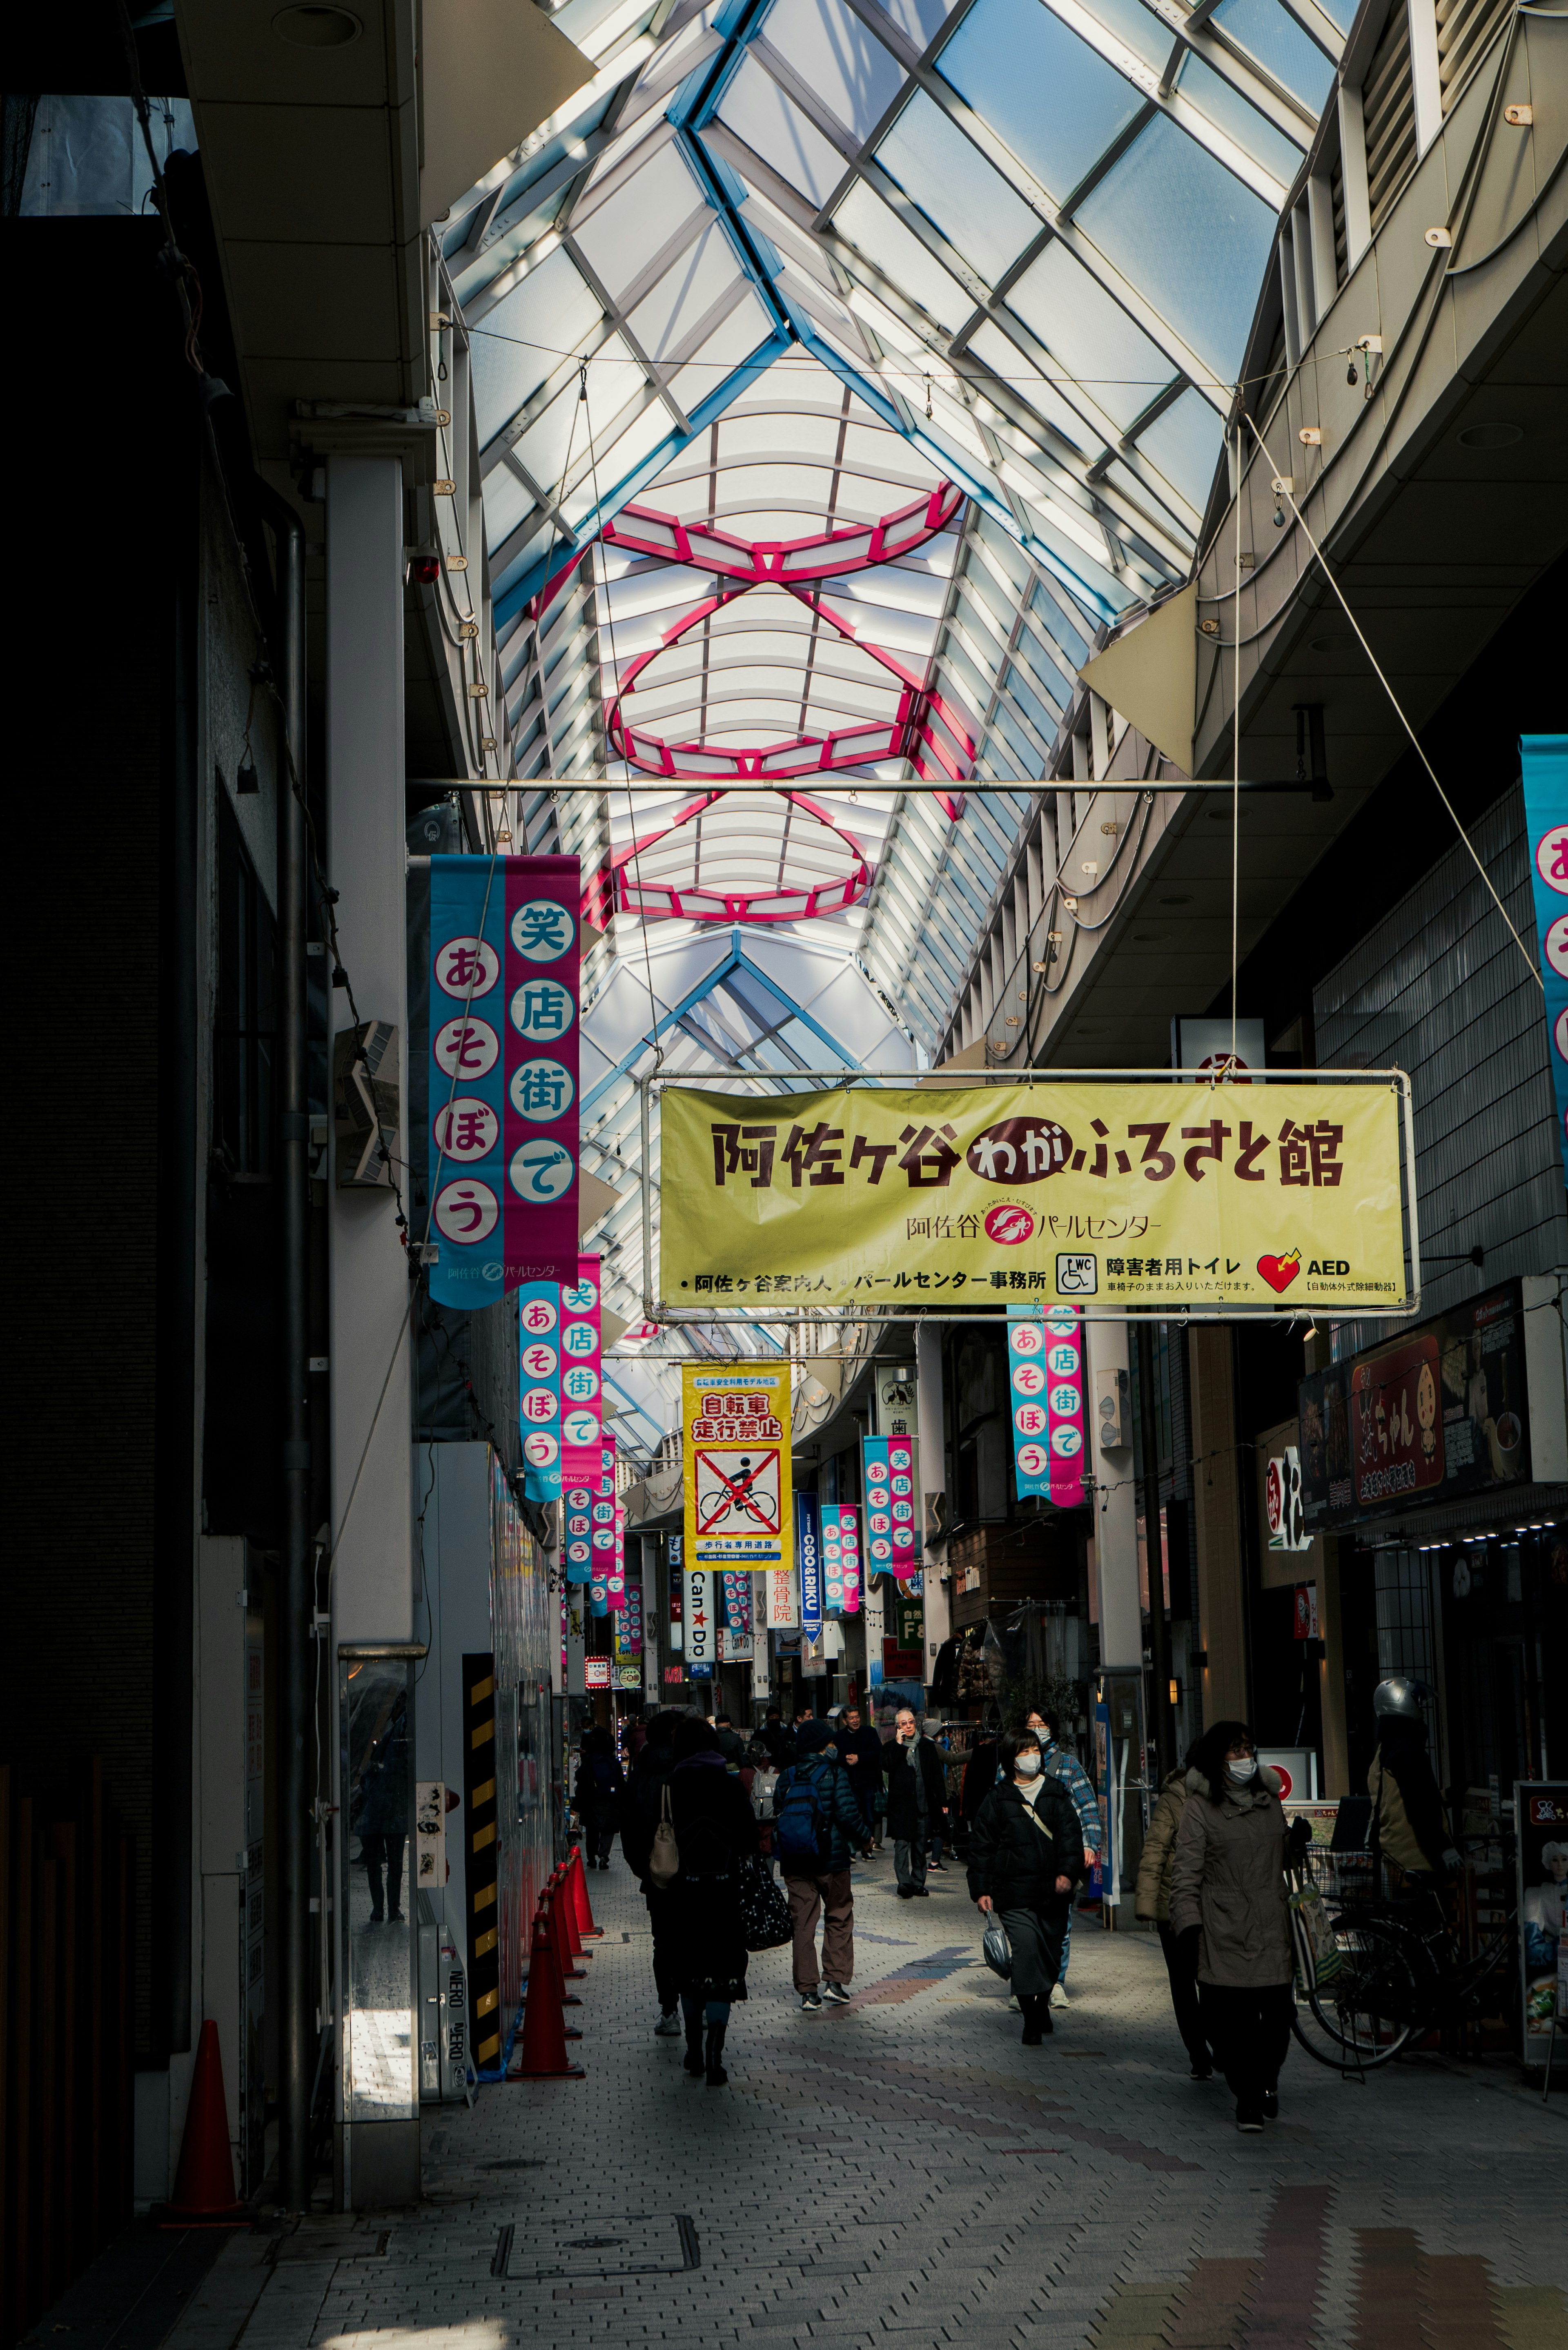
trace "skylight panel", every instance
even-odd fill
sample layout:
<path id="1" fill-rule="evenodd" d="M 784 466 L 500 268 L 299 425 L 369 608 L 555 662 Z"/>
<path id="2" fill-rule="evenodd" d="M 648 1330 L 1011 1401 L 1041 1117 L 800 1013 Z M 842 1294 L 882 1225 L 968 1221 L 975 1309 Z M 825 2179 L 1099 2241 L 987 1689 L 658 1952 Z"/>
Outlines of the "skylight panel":
<path id="1" fill-rule="evenodd" d="M 1138 434 L 1137 447 L 1199 513 L 1204 510 L 1220 453 L 1223 429 L 1222 421 L 1210 401 L 1196 390 L 1189 390 Z"/>
<path id="2" fill-rule="evenodd" d="M 891 54 L 840 0 L 774 0 L 761 26 L 768 45 L 781 54 L 808 88 L 858 142 L 866 138 L 898 94 L 903 75 Z"/>
<path id="3" fill-rule="evenodd" d="M 696 210 L 706 209 L 703 194 L 675 143 L 667 140 L 585 219 L 573 218 L 572 234 L 593 269 L 614 296 L 628 286 Z"/>
<path id="4" fill-rule="evenodd" d="M 1323 109 L 1334 82 L 1334 66 L 1293 17 L 1274 0 L 1220 0 L 1209 21 L 1266 70 L 1274 79 L 1316 116 Z"/>
<path id="5" fill-rule="evenodd" d="M 1273 236 L 1275 216 L 1240 181 L 1166 117 L 1155 117 L 1086 201 L 1078 215 L 1081 228 L 1171 325 L 1183 342 L 1211 363 L 1221 381 L 1228 381 L 1241 358 Z"/>
<path id="6" fill-rule="evenodd" d="M 604 317 L 602 306 L 565 249 L 557 249 L 530 270 L 524 279 L 480 318 L 472 330 L 471 364 L 480 446 L 483 447 L 547 380 L 565 354 L 574 351 Z"/>
<path id="7" fill-rule="evenodd" d="M 741 274 L 734 252 L 722 227 L 714 219 L 693 245 L 686 249 L 662 276 L 646 297 L 628 317 L 627 324 L 638 345 L 653 359 L 674 355 L 704 321 L 724 293 L 735 286 Z"/>
<path id="8" fill-rule="evenodd" d="M 1306 135 L 1303 126 L 1303 144 L 1295 144 L 1262 115 L 1228 81 L 1193 51 L 1187 52 L 1176 78 L 1175 88 L 1224 135 L 1270 173 L 1282 190 L 1288 189 L 1301 165 Z"/>
<path id="9" fill-rule="evenodd" d="M 1171 379 L 1173 366 L 1061 241 L 1053 241 L 1008 292 L 1007 303 L 1044 344 L 1068 378 L 1075 379 L 1093 403 L 1124 430 Z M 1257 279 L 1248 281 L 1247 300 L 1253 301 Z M 1224 268 L 1229 255 L 1220 254 L 1215 265 Z M 1240 197 L 1246 193 L 1232 181 Z"/>
<path id="10" fill-rule="evenodd" d="M 867 184 L 857 182 L 836 209 L 831 224 L 836 235 L 862 254 L 895 286 L 948 333 L 952 335 L 975 308 L 972 298 Z"/>
<path id="11" fill-rule="evenodd" d="M 718 119 L 792 187 L 801 191 L 815 210 L 825 205 L 844 176 L 846 158 L 806 117 L 753 57 L 746 56 L 724 94 Z"/>
<path id="12" fill-rule="evenodd" d="M 962 259 L 989 285 L 993 285 L 1041 230 L 1041 221 L 1006 183 L 941 108 L 922 91 L 917 91 L 879 144 L 876 159 L 947 239 Z"/>
<path id="13" fill-rule="evenodd" d="M 1037 0 L 979 0 L 937 57 L 938 70 L 997 132 L 1054 199 L 1064 201 L 1108 146 L 1130 123 L 1144 102 L 1143 95 Z"/>

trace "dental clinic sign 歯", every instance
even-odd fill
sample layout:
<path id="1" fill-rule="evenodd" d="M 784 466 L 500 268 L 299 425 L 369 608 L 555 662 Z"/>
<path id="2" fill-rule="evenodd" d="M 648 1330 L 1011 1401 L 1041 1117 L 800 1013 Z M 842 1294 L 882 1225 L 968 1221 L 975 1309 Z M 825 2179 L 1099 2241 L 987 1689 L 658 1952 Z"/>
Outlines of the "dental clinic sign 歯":
<path id="1" fill-rule="evenodd" d="M 1004 1087 L 836 1088 L 780 1098 L 728 1097 L 667 1082 L 661 1089 L 661 1309 L 680 1313 L 768 1302 L 810 1312 L 922 1305 L 964 1310 L 1000 1291 L 1045 1305 L 1097 1300 L 1100 1311 L 1254 1305 L 1395 1310 L 1407 1299 L 1400 1191 L 1400 1085 L 1393 1078 L 1345 1083 L 1231 1086 L 1061 1079 Z"/>
<path id="2" fill-rule="evenodd" d="M 429 1101 L 430 1290 L 435 1303 L 474 1310 L 526 1283 L 576 1281 L 578 1252 L 578 1047 L 580 868 L 576 858 L 434 858 L 431 861 L 431 979 Z"/>
<path id="3" fill-rule="evenodd" d="M 1533 735 L 1521 738 L 1521 767 L 1535 912 L 1540 943 L 1551 1066 L 1557 1114 L 1559 1144 L 1568 1178 L 1568 735 Z"/>

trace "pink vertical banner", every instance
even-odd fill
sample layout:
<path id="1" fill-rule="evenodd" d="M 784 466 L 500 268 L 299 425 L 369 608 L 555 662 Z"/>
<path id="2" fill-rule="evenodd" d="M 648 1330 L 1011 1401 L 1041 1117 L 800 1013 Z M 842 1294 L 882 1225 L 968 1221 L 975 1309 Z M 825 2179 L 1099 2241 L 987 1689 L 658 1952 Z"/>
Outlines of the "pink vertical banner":
<path id="1" fill-rule="evenodd" d="M 600 1264 L 599 1256 L 578 1254 L 576 1285 L 564 1287 L 561 1294 L 560 1367 L 562 1465 L 562 1486 L 569 1492 L 586 1489 L 596 1495 L 602 1473 L 602 1399 Z"/>
<path id="2" fill-rule="evenodd" d="M 910 1435 L 891 1435 L 887 1439 L 893 1572 L 897 1578 L 908 1578 L 920 1570 L 922 1546 L 915 1510 L 914 1440 Z"/>
<path id="3" fill-rule="evenodd" d="M 1043 1395 L 1046 1409 L 1051 1503 L 1058 1508 L 1074 1508 L 1085 1502 L 1085 1381 L 1084 1337 L 1079 1309 L 1060 1304 L 1048 1309 L 1044 1315 L 1045 1382 Z"/>
<path id="4" fill-rule="evenodd" d="M 849 1616 L 860 1611 L 862 1586 L 862 1547 L 861 1506 L 858 1503 L 836 1504 L 841 1547 L 841 1568 L 843 1591 L 842 1612 Z"/>
<path id="5" fill-rule="evenodd" d="M 504 1285 L 524 1281 L 573 1282 L 578 1263 L 580 866 L 576 857 L 505 858 L 504 1007 Z"/>

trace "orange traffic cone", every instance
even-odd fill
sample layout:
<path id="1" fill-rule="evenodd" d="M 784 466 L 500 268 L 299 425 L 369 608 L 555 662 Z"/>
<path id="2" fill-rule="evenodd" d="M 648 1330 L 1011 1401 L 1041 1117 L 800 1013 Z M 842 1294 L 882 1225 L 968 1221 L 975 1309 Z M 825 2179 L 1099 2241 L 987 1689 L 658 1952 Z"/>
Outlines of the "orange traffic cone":
<path id="1" fill-rule="evenodd" d="M 254 2215 L 236 2199 L 217 2024 L 210 2018 L 202 2026 L 174 2191 L 170 2203 L 155 2209 L 155 2224 L 161 2227 L 249 2226 Z"/>
<path id="2" fill-rule="evenodd" d="M 584 1940 L 601 1938 L 603 1930 L 594 1922 L 580 1846 L 573 1846 L 569 1861 L 576 1920 L 579 1935 Z"/>
<path id="3" fill-rule="evenodd" d="M 521 2061 L 517 2070 L 508 2074 L 508 2079 L 584 2078 L 583 2068 L 567 2062 L 566 2038 L 561 2010 L 561 1985 L 549 1927 L 542 1908 L 535 1918 L 521 2043 Z"/>
<path id="4" fill-rule="evenodd" d="M 549 1881 L 545 1889 L 546 1917 L 555 1953 L 564 1984 L 569 1981 L 585 1979 L 585 1970 L 575 1965 L 566 1934 L 565 1907 L 562 1896 L 564 1872 L 557 1872 Z"/>

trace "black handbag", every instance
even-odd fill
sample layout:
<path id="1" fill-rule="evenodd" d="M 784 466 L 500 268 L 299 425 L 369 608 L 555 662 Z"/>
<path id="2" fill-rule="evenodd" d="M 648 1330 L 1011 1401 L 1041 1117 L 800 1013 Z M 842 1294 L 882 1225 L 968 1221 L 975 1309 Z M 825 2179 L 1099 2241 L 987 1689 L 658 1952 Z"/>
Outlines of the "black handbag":
<path id="1" fill-rule="evenodd" d="M 792 1926 L 788 1901 L 781 1887 L 755 1858 L 743 1864 L 739 1874 L 739 1906 L 742 1935 L 748 1952 L 757 1952 L 779 1947 L 792 1940 Z"/>

